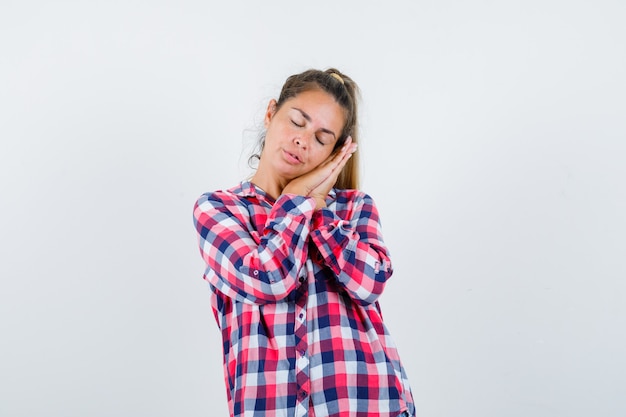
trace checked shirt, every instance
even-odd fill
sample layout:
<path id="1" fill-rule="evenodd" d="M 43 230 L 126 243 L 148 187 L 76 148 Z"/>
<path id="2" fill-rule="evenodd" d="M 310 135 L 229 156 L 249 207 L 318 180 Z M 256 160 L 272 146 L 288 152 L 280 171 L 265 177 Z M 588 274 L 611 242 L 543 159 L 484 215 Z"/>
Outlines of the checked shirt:
<path id="1" fill-rule="evenodd" d="M 207 266 L 204 275 L 212 291 L 212 307 L 223 338 L 224 366 L 229 408 L 231 417 L 297 417 L 308 416 L 311 409 L 317 417 L 395 417 L 406 411 L 413 416 L 414 406 L 408 381 L 395 346 L 382 320 L 378 299 L 392 270 L 387 250 L 383 242 L 377 210 L 371 198 L 357 190 L 332 190 L 327 199 L 327 207 L 315 211 L 315 199 L 290 194 L 282 195 L 275 201 L 252 183 L 246 181 L 231 189 L 201 195 L 194 207 L 194 223 L 199 236 L 200 252 Z"/>

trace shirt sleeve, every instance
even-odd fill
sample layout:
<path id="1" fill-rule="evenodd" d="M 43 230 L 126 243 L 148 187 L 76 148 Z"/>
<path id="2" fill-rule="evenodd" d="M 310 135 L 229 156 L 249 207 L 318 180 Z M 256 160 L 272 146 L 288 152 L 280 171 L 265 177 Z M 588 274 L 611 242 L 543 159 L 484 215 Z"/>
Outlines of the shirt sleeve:
<path id="1" fill-rule="evenodd" d="M 386 282 L 393 273 L 388 251 L 383 241 L 380 221 L 377 210 L 372 199 L 367 194 L 355 193 L 346 217 L 342 218 L 329 208 L 323 208 L 315 212 L 312 219 L 311 239 L 317 247 L 324 262 L 334 273 L 339 283 L 343 286 L 354 301 L 363 305 L 374 303 L 382 293 Z"/>
<path id="2" fill-rule="evenodd" d="M 232 198 L 227 198 L 221 193 L 208 193 L 200 197 L 194 207 L 194 223 L 199 236 L 199 245 L 201 254 L 207 266 L 204 277 L 210 284 L 226 296 L 248 303 L 262 304 L 280 301 L 288 296 L 298 285 L 298 274 L 306 261 L 307 253 L 306 240 L 309 234 L 311 218 L 315 207 L 314 199 L 293 195 L 283 195 L 276 201 L 268 215 L 264 229 L 259 233 L 252 229 L 247 208 L 243 203 Z"/>

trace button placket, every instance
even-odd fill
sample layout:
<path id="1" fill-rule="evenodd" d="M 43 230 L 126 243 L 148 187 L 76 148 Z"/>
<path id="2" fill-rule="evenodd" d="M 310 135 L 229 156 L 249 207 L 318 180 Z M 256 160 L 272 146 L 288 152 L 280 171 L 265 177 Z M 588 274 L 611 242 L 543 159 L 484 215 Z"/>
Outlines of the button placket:
<path id="1" fill-rule="evenodd" d="M 294 329 L 295 337 L 295 345 L 294 347 L 297 395 L 297 409 L 306 413 L 308 409 L 309 399 L 309 388 L 310 384 L 309 377 L 309 359 L 307 355 L 308 345 L 308 339 L 306 317 L 306 308 L 308 297 L 308 286 L 304 285 L 299 290 L 300 294 L 296 301 L 294 313 L 295 317 Z M 306 281 L 306 276 L 300 277 L 299 280 Z M 298 410 L 295 415 L 299 415 Z"/>

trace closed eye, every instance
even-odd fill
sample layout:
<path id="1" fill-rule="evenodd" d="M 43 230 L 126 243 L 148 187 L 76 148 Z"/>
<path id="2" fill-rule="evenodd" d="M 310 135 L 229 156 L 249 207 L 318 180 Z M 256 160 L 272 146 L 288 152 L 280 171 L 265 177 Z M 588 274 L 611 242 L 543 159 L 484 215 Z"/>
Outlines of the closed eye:
<path id="1" fill-rule="evenodd" d="M 296 111 L 298 112 L 293 114 L 298 115 L 297 119 L 299 119 L 299 116 L 302 116 L 306 121 L 311 122 L 311 117 L 301 109 L 294 107 L 291 108 Z M 322 127 L 320 130 L 322 133 L 331 135 L 332 137 L 332 141 L 335 141 L 337 137 L 335 133 L 331 130 Z M 301 124 L 298 123 L 292 118 L 290 119 L 293 124 L 298 127 L 304 127 L 306 123 L 305 121 L 300 122 Z M 319 143 L 323 143 L 322 141 L 318 139 Z"/>
<path id="2" fill-rule="evenodd" d="M 301 128 L 305 127 L 306 123 L 306 121 L 298 121 L 292 118 L 289 119 L 293 125 L 299 128 Z M 316 134 L 315 138 L 318 143 L 323 146 L 327 144 L 317 135 Z M 327 132 L 322 132 L 325 133 Z"/>

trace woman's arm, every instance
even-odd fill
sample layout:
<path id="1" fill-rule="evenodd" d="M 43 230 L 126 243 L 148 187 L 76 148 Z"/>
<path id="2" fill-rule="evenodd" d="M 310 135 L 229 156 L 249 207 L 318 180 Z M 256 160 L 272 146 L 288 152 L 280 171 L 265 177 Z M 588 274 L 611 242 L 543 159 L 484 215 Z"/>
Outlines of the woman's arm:
<path id="1" fill-rule="evenodd" d="M 238 197 L 229 193 L 218 192 L 205 194 L 199 198 L 194 207 L 194 221 L 199 237 L 200 252 L 206 264 L 205 279 L 218 290 L 227 296 L 245 302 L 260 304 L 280 301 L 298 286 L 298 274 L 307 257 L 307 247 L 305 243 L 310 229 L 310 222 L 315 206 L 315 199 L 292 195 L 283 195 L 276 201 L 269 214 L 264 229 L 258 233 L 248 227 L 250 215 L 246 206 Z"/>
<path id="2" fill-rule="evenodd" d="M 313 216 L 310 237 L 317 247 L 326 265 L 333 271 L 339 283 L 343 286 L 354 301 L 360 304 L 365 305 L 375 302 L 382 293 L 386 282 L 393 273 L 388 251 L 383 241 L 378 212 L 370 196 L 355 191 L 345 191 L 341 198 L 347 197 L 347 208 L 344 220 L 329 208 L 323 208 L 315 212 Z"/>

